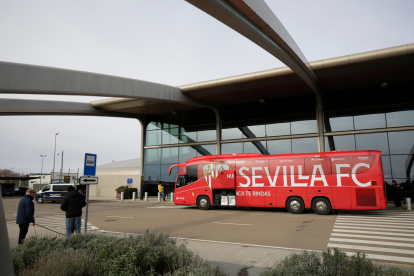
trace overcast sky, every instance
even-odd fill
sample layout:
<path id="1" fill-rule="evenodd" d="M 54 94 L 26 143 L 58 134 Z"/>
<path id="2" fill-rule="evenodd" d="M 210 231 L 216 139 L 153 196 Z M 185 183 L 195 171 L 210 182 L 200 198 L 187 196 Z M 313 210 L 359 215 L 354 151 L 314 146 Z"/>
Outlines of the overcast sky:
<path id="1" fill-rule="evenodd" d="M 281 62 L 242 36 L 183 0 L 90 0 L 86 1 L 74 0 L 47 1 L 43 0 L 0 0 L 0 61 L 5 61 L 86 71 L 150 81 L 176 86 L 284 66 Z M 345 1 L 325 0 L 265 0 L 292 36 L 308 60 L 312 61 L 406 44 L 414 42 L 414 0 L 349 0 Z M 129 119 L 65 116 L 2 116 L 0 120 L 0 167 L 23 173 L 35 173 L 41 170 L 41 155 L 45 155 L 43 171 L 48 173 L 52 171 L 55 133 L 60 133 L 57 137 L 57 152 L 64 151 L 63 171 L 73 170 L 83 172 L 84 153 L 96 153 L 98 165 L 140 157 L 140 125 L 137 120 Z M 88 102 L 104 98 L 89 97 L 16 95 L 0 94 L 0 98 L 36 99 Z M 61 154 L 56 159 L 56 168 L 61 167 Z"/>

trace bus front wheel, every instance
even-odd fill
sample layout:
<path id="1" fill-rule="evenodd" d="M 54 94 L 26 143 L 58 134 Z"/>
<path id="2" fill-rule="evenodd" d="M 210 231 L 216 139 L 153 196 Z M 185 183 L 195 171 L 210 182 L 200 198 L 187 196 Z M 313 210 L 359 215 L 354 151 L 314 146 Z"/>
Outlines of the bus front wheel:
<path id="1" fill-rule="evenodd" d="M 331 205 L 328 199 L 320 197 L 313 200 L 312 205 L 312 209 L 314 212 L 315 213 L 319 215 L 328 215 L 331 211 L 332 210 Z"/>
<path id="2" fill-rule="evenodd" d="M 292 197 L 288 199 L 287 202 L 286 206 L 289 212 L 293 214 L 301 214 L 304 210 L 304 204 L 302 199 L 298 197 Z"/>
<path id="3" fill-rule="evenodd" d="M 206 196 L 202 196 L 198 198 L 197 203 L 198 208 L 202 210 L 206 210 L 210 209 L 211 206 L 209 198 Z"/>
<path id="4" fill-rule="evenodd" d="M 42 204 L 40 203 L 44 203 L 44 201 L 42 197 L 38 197 L 36 201 L 38 202 L 36 203 Z"/>

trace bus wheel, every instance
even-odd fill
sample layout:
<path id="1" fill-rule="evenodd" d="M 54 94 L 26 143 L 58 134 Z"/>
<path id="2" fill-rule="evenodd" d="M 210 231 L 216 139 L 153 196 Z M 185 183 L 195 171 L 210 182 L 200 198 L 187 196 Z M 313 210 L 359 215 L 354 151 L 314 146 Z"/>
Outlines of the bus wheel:
<path id="1" fill-rule="evenodd" d="M 38 197 L 36 201 L 38 202 L 36 203 L 42 204 L 40 203 L 44 203 L 44 201 L 42 197 Z"/>
<path id="2" fill-rule="evenodd" d="M 328 199 L 319 197 L 313 200 L 312 205 L 312 209 L 314 212 L 315 213 L 319 215 L 328 215 L 331 211 L 332 210 L 331 205 Z"/>
<path id="3" fill-rule="evenodd" d="M 197 201 L 197 205 L 199 209 L 203 210 L 207 210 L 210 209 L 210 205 L 211 206 L 209 198 L 206 196 L 201 196 Z"/>
<path id="4" fill-rule="evenodd" d="M 304 204 L 302 199 L 298 197 L 292 197 L 287 200 L 287 204 L 286 205 L 289 212 L 293 214 L 301 214 L 304 210 Z"/>

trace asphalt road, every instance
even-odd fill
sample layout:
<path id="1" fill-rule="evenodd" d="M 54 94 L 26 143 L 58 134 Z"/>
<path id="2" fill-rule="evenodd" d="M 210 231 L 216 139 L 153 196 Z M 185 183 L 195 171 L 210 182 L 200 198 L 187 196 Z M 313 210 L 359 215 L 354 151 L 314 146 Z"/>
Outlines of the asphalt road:
<path id="1" fill-rule="evenodd" d="M 299 215 L 294 215 L 283 209 L 249 208 L 223 208 L 203 211 L 196 207 L 176 206 L 170 203 L 98 202 L 94 201 L 89 204 L 89 213 L 88 222 L 102 231 L 115 232 L 141 233 L 147 229 L 154 232 L 168 232 L 171 236 L 183 238 L 218 241 L 236 243 L 314 250 L 326 250 L 336 219 L 336 215 L 319 216 L 309 211 Z M 59 209 L 60 203 L 47 203 L 41 204 L 35 203 L 35 219 L 46 218 L 65 214 Z M 18 202 L 21 197 L 4 197 L 3 202 L 6 214 L 6 221 L 10 223 L 15 220 Z"/>

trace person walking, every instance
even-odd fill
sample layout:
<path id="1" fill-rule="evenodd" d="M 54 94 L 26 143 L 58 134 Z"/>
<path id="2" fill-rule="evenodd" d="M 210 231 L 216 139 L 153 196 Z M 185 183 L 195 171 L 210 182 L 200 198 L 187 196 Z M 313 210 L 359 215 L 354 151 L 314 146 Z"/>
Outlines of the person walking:
<path id="1" fill-rule="evenodd" d="M 36 192 L 32 189 L 27 189 L 26 194 L 19 202 L 16 220 L 16 224 L 20 225 L 19 226 L 19 233 L 18 244 L 22 244 L 27 235 L 30 223 L 34 226 L 35 222 L 34 215 L 35 210 L 34 209 L 34 205 L 33 200 L 35 196 Z"/>
<path id="2" fill-rule="evenodd" d="M 395 180 L 393 180 L 394 192 L 394 203 L 395 207 L 400 208 L 402 208 L 401 202 L 402 198 L 402 190 L 399 183 L 398 185 Z"/>
<path id="3" fill-rule="evenodd" d="M 164 190 L 164 186 L 160 183 L 158 186 L 158 191 L 159 191 L 161 196 L 163 199 L 163 201 L 167 201 L 165 199 Z"/>
<path id="4" fill-rule="evenodd" d="M 80 234 L 81 224 L 82 208 L 86 206 L 86 204 L 84 196 L 75 190 L 73 186 L 68 188 L 68 192 L 64 198 L 60 207 L 61 210 L 66 212 L 66 235 L 67 237 L 71 236 L 73 226 L 74 226 L 76 234 Z"/>

